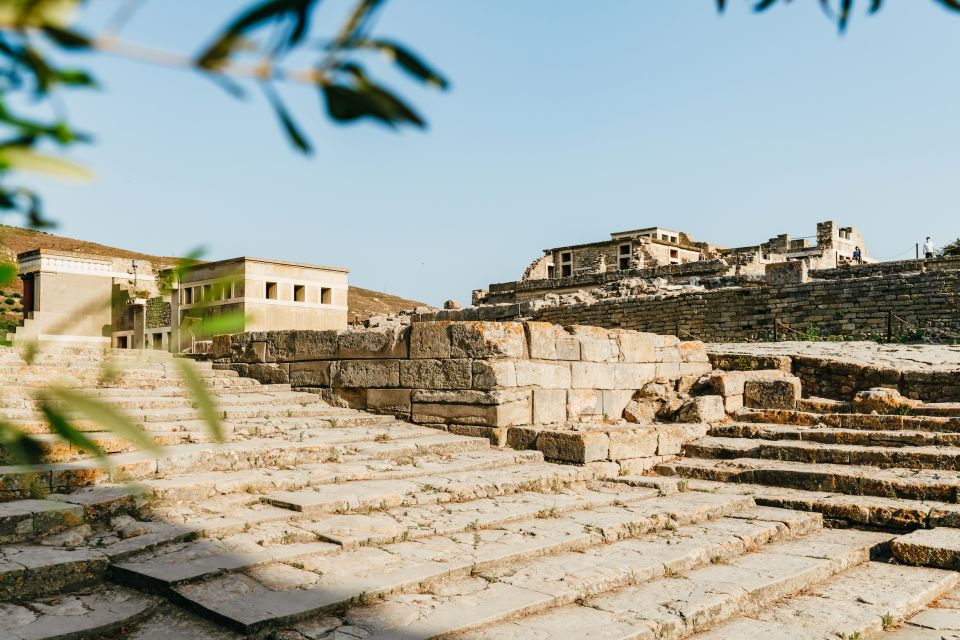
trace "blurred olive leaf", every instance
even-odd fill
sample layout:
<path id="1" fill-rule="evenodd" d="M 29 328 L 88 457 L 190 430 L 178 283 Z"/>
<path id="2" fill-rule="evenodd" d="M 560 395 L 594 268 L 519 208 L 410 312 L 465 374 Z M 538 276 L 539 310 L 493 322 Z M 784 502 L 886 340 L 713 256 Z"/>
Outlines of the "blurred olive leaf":
<path id="1" fill-rule="evenodd" d="M 9 262 L 0 260 L 0 286 L 6 286 L 13 283 L 16 277 L 18 269 L 16 264 Z"/>
<path id="2" fill-rule="evenodd" d="M 7 169 L 14 169 L 35 172 L 67 180 L 80 181 L 84 182 L 93 179 L 93 173 L 78 164 L 59 158 L 43 154 L 21 147 L 0 147 L 0 166 Z"/>
<path id="3" fill-rule="evenodd" d="M 40 442 L 22 430 L 8 423 L 0 421 L 0 445 L 6 452 L 10 462 L 20 465 L 29 465 L 34 466 L 41 463 L 43 455 L 43 448 Z"/>
<path id="4" fill-rule="evenodd" d="M 71 414 L 85 418 L 102 426 L 108 430 L 136 445 L 139 449 L 156 454 L 162 450 L 154 440 L 128 417 L 114 407 L 93 398 L 79 391 L 58 385 L 51 385 L 44 390 L 43 395 L 51 403 L 68 407 Z"/>
<path id="5" fill-rule="evenodd" d="M 408 49 L 397 43 L 387 40 L 377 39 L 359 41 L 356 46 L 360 48 L 368 48 L 378 50 L 412 76 L 428 84 L 444 90 L 450 86 L 448 80 L 419 57 Z"/>
<path id="6" fill-rule="evenodd" d="M 224 431 L 220 413 L 212 396 L 206 384 L 199 375 L 192 361 L 184 358 L 178 358 L 174 360 L 180 376 L 187 386 L 189 392 L 202 418 L 206 423 L 215 441 L 224 442 Z"/>
<path id="7" fill-rule="evenodd" d="M 312 153 L 312 148 L 310 143 L 302 132 L 297 124 L 289 113 L 280 97 L 270 83 L 262 83 L 263 90 L 281 125 L 285 134 L 293 146 L 301 152 L 308 155 Z"/>
<path id="8" fill-rule="evenodd" d="M 60 436 L 63 441 L 67 442 L 81 450 L 88 452 L 105 464 L 107 464 L 107 456 L 103 449 L 99 446 L 83 432 L 75 428 L 62 411 L 55 407 L 45 395 L 41 392 L 39 400 L 40 409 L 52 431 Z"/>

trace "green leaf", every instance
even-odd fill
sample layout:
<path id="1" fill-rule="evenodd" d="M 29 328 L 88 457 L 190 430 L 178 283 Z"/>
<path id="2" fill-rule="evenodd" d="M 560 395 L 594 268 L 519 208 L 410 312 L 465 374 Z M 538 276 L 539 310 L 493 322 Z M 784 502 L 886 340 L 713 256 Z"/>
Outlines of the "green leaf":
<path id="1" fill-rule="evenodd" d="M 48 397 L 60 403 L 70 412 L 81 415 L 131 442 L 142 450 L 157 454 L 162 450 L 152 438 L 139 427 L 128 417 L 113 407 L 77 391 L 58 385 L 51 385 L 46 391 Z"/>
<path id="2" fill-rule="evenodd" d="M 37 172 L 67 180 L 73 180 L 85 182 L 93 179 L 93 173 L 82 166 L 60 158 L 38 153 L 24 147 L 2 147 L 0 151 L 0 162 L 5 168 Z"/>
<path id="3" fill-rule="evenodd" d="M 212 337 L 218 335 L 224 335 L 238 333 L 243 331 L 245 323 L 245 318 L 244 314 L 238 312 L 236 313 L 226 313 L 214 316 L 203 318 L 197 326 L 196 333 L 202 337 Z"/>
<path id="4" fill-rule="evenodd" d="M 204 381 L 197 373 L 191 361 L 184 358 L 176 358 L 174 360 L 182 380 L 186 383 L 188 390 L 200 413 L 202 418 L 207 424 L 214 439 L 218 442 L 224 442 L 224 432 L 219 411 Z"/>
<path id="5" fill-rule="evenodd" d="M 14 282 L 18 271 L 16 264 L 4 261 L 0 261 L 0 286 L 5 286 Z"/>
<path id="6" fill-rule="evenodd" d="M 421 117 L 403 102 L 385 90 L 371 83 L 363 82 L 356 88 L 343 85 L 326 85 L 321 88 L 325 100 L 328 114 L 332 119 L 343 122 L 349 122 L 366 116 L 394 128 L 398 123 L 408 123 L 421 128 L 426 125 Z"/>
<path id="7" fill-rule="evenodd" d="M 960 1 L 956 0 L 935 0 L 944 7 L 951 10 L 956 11 L 960 11 Z"/>
<path id="8" fill-rule="evenodd" d="M 379 39 L 366 41 L 361 45 L 379 50 L 411 75 L 429 84 L 445 90 L 449 85 L 447 80 L 415 54 L 397 43 L 391 41 Z"/>
<path id="9" fill-rule="evenodd" d="M 74 31 L 50 25 L 45 25 L 41 28 L 47 36 L 63 48 L 76 50 L 83 49 L 90 49 L 93 45 L 92 39 L 85 35 Z"/>
<path id="10" fill-rule="evenodd" d="M 12 461 L 18 464 L 35 465 L 42 463 L 43 447 L 37 440 L 13 425 L 0 421 L 0 444 L 7 452 Z"/>
<path id="11" fill-rule="evenodd" d="M 269 83 L 263 83 L 263 89 L 267 98 L 278 118 L 287 137 L 296 148 L 303 153 L 308 155 L 312 153 L 312 148 L 309 142 L 289 113 L 280 97 Z"/>
<path id="12" fill-rule="evenodd" d="M 40 408 L 53 432 L 59 435 L 63 440 L 80 449 L 88 452 L 107 464 L 106 452 L 84 433 L 72 426 L 66 416 L 52 405 L 50 399 L 40 394 Z"/>
<path id="13" fill-rule="evenodd" d="M 66 86 L 81 87 L 97 87 L 95 79 L 87 72 L 82 70 L 59 70 L 56 74 L 57 81 Z"/>

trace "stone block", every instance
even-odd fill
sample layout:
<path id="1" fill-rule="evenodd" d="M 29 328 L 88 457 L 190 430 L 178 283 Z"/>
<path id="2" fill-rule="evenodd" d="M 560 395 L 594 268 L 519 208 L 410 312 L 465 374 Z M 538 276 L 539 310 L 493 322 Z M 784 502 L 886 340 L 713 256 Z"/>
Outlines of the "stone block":
<path id="1" fill-rule="evenodd" d="M 601 390 L 602 406 L 602 413 L 606 418 L 613 419 L 621 419 L 625 408 L 632 399 L 635 392 L 632 390 Z"/>
<path id="2" fill-rule="evenodd" d="M 677 336 L 661 334 L 656 334 L 655 338 L 655 345 L 659 351 L 660 349 L 679 346 L 680 340 Z"/>
<path id="3" fill-rule="evenodd" d="M 933 529 L 921 529 L 893 539 L 891 543 L 891 551 L 893 556 L 902 563 L 951 570 L 960 569 L 960 530 L 947 527 L 938 527 Z"/>
<path id="4" fill-rule="evenodd" d="M 619 477 L 620 473 L 620 467 L 616 462 L 610 461 L 595 461 L 586 463 L 583 465 L 591 473 L 592 477 L 599 479 L 611 479 Z"/>
<path id="5" fill-rule="evenodd" d="M 681 376 L 680 363 L 676 362 L 662 362 L 656 364 L 656 371 L 655 378 L 665 378 L 671 380 L 675 380 Z"/>
<path id="6" fill-rule="evenodd" d="M 656 409 L 650 402 L 640 402 L 636 400 L 631 400 L 623 409 L 622 417 L 631 423 L 638 424 L 650 424 L 655 420 L 656 414 Z"/>
<path id="7" fill-rule="evenodd" d="M 746 382 L 752 380 L 761 380 L 780 379 L 789 375 L 780 370 L 757 370 L 755 371 L 741 371 L 721 372 L 713 374 L 709 379 L 709 383 L 713 388 L 716 393 L 722 396 L 743 395 Z"/>
<path id="8" fill-rule="evenodd" d="M 454 358 L 527 358 L 527 344 L 523 324 L 515 322 L 478 322 L 453 322 L 450 327 L 451 343 L 450 356 Z"/>
<path id="9" fill-rule="evenodd" d="M 333 376 L 334 387 L 367 388 L 397 388 L 400 383 L 400 364 L 410 362 L 395 360 L 346 360 L 338 363 Z"/>
<path id="10" fill-rule="evenodd" d="M 508 429 L 507 440 L 507 445 L 513 449 L 518 450 L 531 450 L 536 449 L 536 440 L 542 430 L 535 425 L 531 426 L 513 426 Z"/>
<path id="11" fill-rule="evenodd" d="M 614 460 L 651 457 L 657 454 L 659 443 L 658 431 L 651 425 L 632 429 L 612 430 L 608 433 L 609 441 L 609 459 Z"/>
<path id="12" fill-rule="evenodd" d="M 614 365 L 610 363 L 584 362 L 572 362 L 571 367 L 572 381 L 571 386 L 576 389 L 611 389 L 615 388 Z"/>
<path id="13" fill-rule="evenodd" d="M 732 413 L 744 407 L 744 398 L 742 394 L 738 395 L 733 395 L 724 397 L 724 408 L 727 413 Z"/>
<path id="14" fill-rule="evenodd" d="M 266 331 L 267 355 L 281 362 L 287 362 L 301 360 L 332 359 L 337 357 L 338 341 L 338 332 L 333 330 L 319 331 L 309 330 Z"/>
<path id="15" fill-rule="evenodd" d="M 726 419 L 723 397 L 715 395 L 708 396 L 698 396 L 691 398 L 680 410 L 678 418 L 681 422 L 716 423 L 721 422 Z"/>
<path id="16" fill-rule="evenodd" d="M 809 281 L 808 271 L 809 267 L 806 260 L 793 260 L 793 261 L 770 263 L 765 265 L 764 279 L 769 286 L 776 287 L 793 284 L 801 284 Z"/>
<path id="17" fill-rule="evenodd" d="M 290 384 L 297 387 L 330 387 L 332 381 L 331 370 L 335 367 L 335 363 L 330 361 L 310 361 L 308 362 L 298 362 L 290 363 L 290 370 L 289 372 Z"/>
<path id="18" fill-rule="evenodd" d="M 558 338 L 556 343 L 557 351 L 557 359 L 564 361 L 577 361 L 581 360 L 580 342 L 575 338 L 571 336 L 564 338 Z"/>
<path id="19" fill-rule="evenodd" d="M 601 416 L 603 412 L 602 395 L 600 391 L 593 389 L 570 389 L 567 394 L 567 415 L 570 420 L 577 420 L 589 416 Z"/>
<path id="20" fill-rule="evenodd" d="M 626 390 L 639 390 L 646 384 L 654 380 L 657 376 L 657 365 L 650 363 L 616 363 L 612 365 L 614 372 L 614 388 Z"/>
<path id="21" fill-rule="evenodd" d="M 531 403 L 529 398 L 496 405 L 452 404 L 436 404 L 412 402 L 412 418 L 414 422 L 423 423 L 462 424 L 501 427 L 529 424 L 531 419 Z"/>
<path id="22" fill-rule="evenodd" d="M 628 363 L 651 363 L 655 362 L 656 351 L 654 335 L 652 334 L 632 331 L 622 331 L 617 334 L 622 360 Z"/>
<path id="23" fill-rule="evenodd" d="M 684 444 L 706 436 L 708 429 L 707 424 L 666 424 L 656 426 L 658 437 L 657 455 L 665 456 L 681 454 Z"/>
<path id="24" fill-rule="evenodd" d="M 546 459 L 582 464 L 590 462 L 606 460 L 608 456 L 609 444 L 609 439 L 606 433 L 602 431 L 556 431 L 550 430 L 541 432 L 537 438 L 536 445 L 537 449 L 541 451 Z"/>
<path id="25" fill-rule="evenodd" d="M 338 358 L 343 359 L 359 359 L 370 358 L 379 359 L 400 358 L 405 359 L 410 355 L 408 346 L 410 327 L 377 327 L 359 330 L 350 330 L 342 332 L 338 335 Z"/>
<path id="26" fill-rule="evenodd" d="M 869 413 L 876 412 L 882 414 L 892 414 L 915 408 L 921 405 L 919 401 L 903 397 L 897 388 L 874 387 L 857 393 L 854 398 L 853 403 L 856 410 L 862 413 Z"/>
<path id="27" fill-rule="evenodd" d="M 566 363 L 541 362 L 526 360 L 516 360 L 514 364 L 515 368 L 517 386 L 534 386 L 546 389 L 568 389 L 571 385 L 571 376 L 570 365 Z"/>
<path id="28" fill-rule="evenodd" d="M 580 343 L 580 360 L 588 362 L 616 362 L 620 360 L 620 351 L 616 337 L 609 330 L 597 327 L 576 325 L 572 329 L 574 336 Z"/>
<path id="29" fill-rule="evenodd" d="M 702 376 L 709 374 L 712 369 L 710 364 L 706 362 L 683 362 L 679 364 L 679 369 L 681 378 L 685 377 L 697 379 Z"/>
<path id="30" fill-rule="evenodd" d="M 435 404 L 464 404 L 487 405 L 498 405 L 520 400 L 529 400 L 532 394 L 531 390 L 492 390 L 488 391 L 472 390 L 436 390 L 418 389 L 412 391 L 412 402 Z"/>
<path id="31" fill-rule="evenodd" d="M 484 437 L 490 440 L 492 446 L 502 448 L 508 444 L 507 435 L 511 428 L 507 427 L 494 427 L 478 425 L 466 425 L 452 424 L 447 426 L 447 430 L 451 433 L 458 435 L 473 437 Z"/>
<path id="32" fill-rule="evenodd" d="M 624 476 L 643 475 L 657 466 L 672 458 L 672 456 L 664 456 L 654 455 L 656 456 L 628 459 L 618 459 L 617 462 L 620 468 L 619 475 Z"/>
<path id="33" fill-rule="evenodd" d="M 765 409 L 795 409 L 801 396 L 801 384 L 799 378 L 790 376 L 778 379 L 760 380 L 748 380 L 744 386 L 743 402 L 747 407 Z"/>
<path id="34" fill-rule="evenodd" d="M 399 415 L 409 415 L 411 410 L 411 390 L 407 389 L 367 389 L 367 409 L 374 412 Z"/>
<path id="35" fill-rule="evenodd" d="M 414 360 L 399 361 L 399 385 L 406 388 L 427 389 L 470 389 L 472 380 L 472 361 L 465 359 L 451 359 L 443 360 L 422 359 Z"/>
<path id="36" fill-rule="evenodd" d="M 563 423 L 567 418 L 567 391 L 563 389 L 533 389 L 533 424 L 544 424 Z"/>
<path id="37" fill-rule="evenodd" d="M 472 366 L 472 387 L 476 389 L 491 389 L 499 387 L 517 387 L 517 379 L 514 360 L 474 360 Z"/>
<path id="38" fill-rule="evenodd" d="M 255 379 L 264 384 L 284 384 L 290 382 L 287 367 L 283 365 L 273 364 L 250 364 L 247 369 L 245 376 Z"/>
<path id="39" fill-rule="evenodd" d="M 412 323 L 409 339 L 410 343 L 409 348 L 410 358 L 419 359 L 423 358 L 438 359 L 449 358 L 451 353 L 450 322 L 438 321 Z"/>
<path id="40" fill-rule="evenodd" d="M 559 326 L 546 322 L 526 322 L 524 326 L 527 334 L 529 358 L 533 359 L 558 360 L 557 339 L 571 339 L 570 335 Z"/>
<path id="41" fill-rule="evenodd" d="M 367 388 L 356 388 L 336 387 L 338 388 L 324 389 L 320 392 L 321 398 L 326 402 L 337 407 L 345 407 L 353 409 L 365 410 L 367 406 Z"/>
<path id="42" fill-rule="evenodd" d="M 707 353 L 705 344 L 701 341 L 695 340 L 681 342 L 677 347 L 680 357 L 682 362 L 689 363 L 701 363 L 709 365 L 710 359 Z"/>

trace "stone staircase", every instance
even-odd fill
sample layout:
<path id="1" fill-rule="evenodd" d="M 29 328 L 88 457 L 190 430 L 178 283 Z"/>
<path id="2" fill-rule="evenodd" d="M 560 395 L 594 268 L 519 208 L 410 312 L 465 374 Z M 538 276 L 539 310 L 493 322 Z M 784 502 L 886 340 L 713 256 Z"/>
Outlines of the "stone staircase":
<path id="1" fill-rule="evenodd" d="M 211 440 L 168 354 L 63 347 L 25 363 L 15 350 L 0 350 L 0 415 L 24 429 L 44 433 L 30 392 L 54 379 L 79 387 L 130 414 L 164 447 L 160 454 L 145 453 L 89 422 L 76 425 L 108 451 L 110 469 L 46 437 L 46 465 L 36 470 L 0 466 L 0 639 L 123 638 L 223 639 L 249 637 L 294 640 L 329 638 L 754 638 L 864 638 L 907 621 L 917 630 L 933 604 L 960 587 L 960 574 L 952 570 L 951 539 L 916 536 L 944 531 L 900 523 L 845 520 L 832 511 L 769 497 L 767 491 L 826 492 L 767 484 L 730 484 L 683 471 L 687 463 L 718 465 L 731 461 L 698 456 L 660 467 L 662 473 L 687 476 L 603 476 L 598 468 L 546 463 L 541 452 L 491 448 L 489 441 L 327 405 L 315 395 L 294 392 L 286 385 L 264 385 L 199 363 L 225 417 L 226 443 Z M 736 437 L 725 426 L 691 446 L 691 455 L 717 450 L 718 439 L 754 442 L 766 438 Z M 772 423 L 766 414 L 743 410 L 737 422 L 746 432 Z M 847 414 L 794 411 L 828 420 L 849 420 Z M 931 510 L 951 507 L 947 500 L 929 505 L 924 526 L 932 526 Z M 758 462 L 809 463 L 757 456 Z M 829 428 L 867 433 L 845 423 Z M 948 426 L 952 417 L 923 417 Z"/>

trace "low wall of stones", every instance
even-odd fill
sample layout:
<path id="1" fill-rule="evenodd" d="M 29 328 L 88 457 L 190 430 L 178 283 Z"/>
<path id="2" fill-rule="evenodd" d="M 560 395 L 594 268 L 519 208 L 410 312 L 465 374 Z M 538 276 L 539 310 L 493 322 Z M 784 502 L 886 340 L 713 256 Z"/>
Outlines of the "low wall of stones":
<path id="1" fill-rule="evenodd" d="M 476 315 L 481 319 L 505 319 L 515 314 L 562 325 L 582 324 L 603 327 L 617 327 L 661 334 L 678 334 L 710 342 L 739 342 L 774 339 L 774 319 L 792 329 L 778 328 L 778 339 L 797 339 L 797 333 L 813 332 L 820 336 L 886 336 L 889 311 L 904 320 L 895 319 L 892 328 L 894 335 L 916 324 L 933 336 L 960 336 L 960 270 L 940 268 L 919 272 L 889 273 L 863 277 L 839 278 L 773 286 L 725 288 L 686 294 L 616 298 L 587 303 L 553 306 L 539 302 L 438 312 L 432 316 L 414 317 L 415 322 L 439 318 L 459 319 Z"/>
<path id="2" fill-rule="evenodd" d="M 568 329 L 542 322 L 437 322 L 344 331 L 288 331 L 254 332 L 215 338 L 212 357 L 243 375 L 268 383 L 290 383 L 295 389 L 318 392 L 331 402 L 369 411 L 385 413 L 465 434 L 489 437 L 495 444 L 504 445 L 510 428 L 528 425 L 551 425 L 574 422 L 602 423 L 618 421 L 638 389 L 658 379 L 674 384 L 683 379 L 693 381 L 711 371 L 704 343 L 626 330 L 576 326 Z"/>

